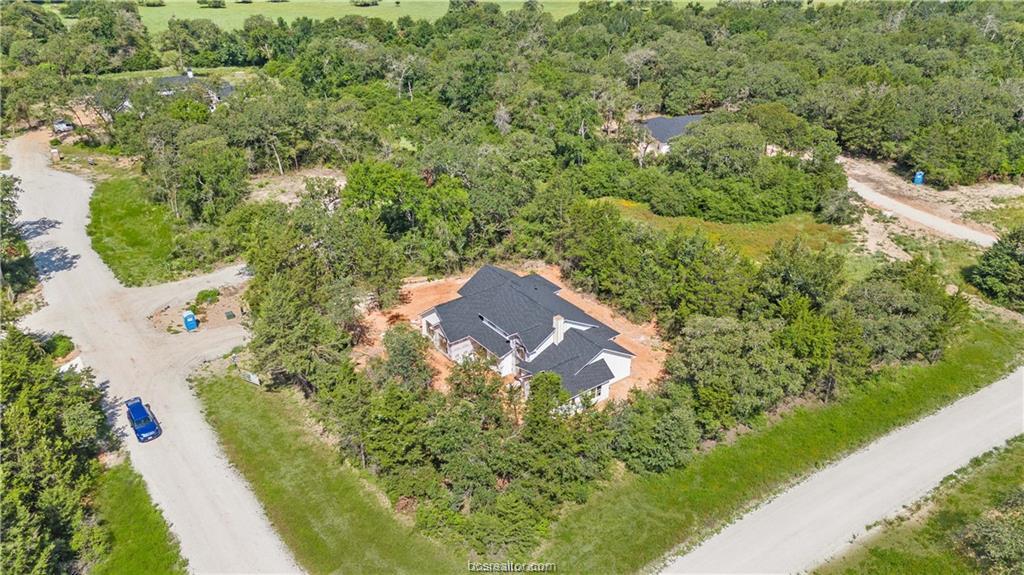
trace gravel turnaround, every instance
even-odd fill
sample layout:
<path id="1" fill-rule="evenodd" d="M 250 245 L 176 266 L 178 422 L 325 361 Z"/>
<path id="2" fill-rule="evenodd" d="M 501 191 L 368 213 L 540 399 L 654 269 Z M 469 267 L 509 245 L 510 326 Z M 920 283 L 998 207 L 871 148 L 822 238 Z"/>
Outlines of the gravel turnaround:
<path id="1" fill-rule="evenodd" d="M 245 341 L 246 333 L 239 322 L 197 332 L 173 334 L 156 328 L 145 317 L 167 305 L 182 305 L 201 289 L 236 284 L 246 280 L 241 265 L 176 282 L 143 288 L 124 288 L 92 249 L 86 230 L 92 184 L 78 176 L 50 168 L 46 133 L 36 131 L 10 141 L 7 152 L 12 159 L 12 174 L 21 178 L 20 225 L 29 230 L 28 242 L 42 277 L 46 306 L 21 321 L 22 328 L 39 332 L 63 332 L 71 336 L 81 350 L 81 362 L 95 372 L 97 384 L 104 386 L 113 416 L 135 468 L 142 474 L 153 501 L 160 507 L 194 573 L 298 573 L 302 571 L 278 537 L 245 480 L 229 465 L 185 378 L 204 361 L 218 357 Z M 127 426 L 122 400 L 141 395 L 163 427 L 163 436 L 140 445 Z"/>

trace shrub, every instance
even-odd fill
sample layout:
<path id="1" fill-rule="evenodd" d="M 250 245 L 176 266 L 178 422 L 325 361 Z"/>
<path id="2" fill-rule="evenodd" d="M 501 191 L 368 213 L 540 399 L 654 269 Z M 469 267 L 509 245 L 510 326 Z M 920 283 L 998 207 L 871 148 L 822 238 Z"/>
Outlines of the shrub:
<path id="1" fill-rule="evenodd" d="M 969 280 L 983 292 L 998 302 L 1018 311 L 1024 311 L 1024 226 L 1019 226 L 1003 236 L 981 256 L 977 265 L 969 274 Z"/>
<path id="2" fill-rule="evenodd" d="M 697 419 L 707 436 L 717 436 L 721 430 L 746 422 L 777 405 L 784 397 L 801 393 L 804 389 L 804 367 L 791 353 L 776 343 L 775 334 L 779 327 L 778 322 L 740 321 L 735 319 L 694 316 L 687 321 L 680 342 L 665 364 L 668 386 L 679 386 L 692 389 Z"/>
<path id="3" fill-rule="evenodd" d="M 195 301 L 196 305 L 203 306 L 215 304 L 219 299 L 219 290 L 215 289 L 206 289 L 198 292 Z"/>
<path id="4" fill-rule="evenodd" d="M 1007 496 L 998 508 L 990 511 L 967 527 L 960 538 L 960 542 L 967 550 L 983 567 L 985 572 L 995 574 L 1006 574 L 1019 573 L 1024 561 L 1024 488 L 1018 488 Z"/>
<path id="5" fill-rule="evenodd" d="M 969 311 L 965 300 L 961 295 L 950 296 L 945 293 L 945 286 L 934 265 L 918 258 L 908 262 L 893 262 L 878 269 L 865 280 L 853 286 L 845 297 L 864 326 L 865 341 L 871 348 L 874 359 L 881 361 L 895 361 L 919 358 L 933 360 L 937 358 L 951 333 L 962 323 Z"/>
<path id="6" fill-rule="evenodd" d="M 74 350 L 75 346 L 71 338 L 67 335 L 58 333 L 46 340 L 43 344 L 43 348 L 48 355 L 53 358 L 59 358 L 67 356 Z"/>
<path id="7" fill-rule="evenodd" d="M 847 187 L 830 190 L 821 197 L 815 211 L 816 219 L 820 222 L 837 225 L 847 225 L 855 223 L 860 217 L 863 212 L 863 208 L 856 194 Z"/>
<path id="8" fill-rule="evenodd" d="M 615 434 L 612 443 L 613 453 L 632 471 L 640 473 L 649 472 L 655 473 L 682 466 L 688 462 L 700 437 L 689 396 L 683 388 L 670 388 L 667 393 L 651 394 L 635 388 L 631 391 L 629 401 L 615 405 L 611 427 Z"/>

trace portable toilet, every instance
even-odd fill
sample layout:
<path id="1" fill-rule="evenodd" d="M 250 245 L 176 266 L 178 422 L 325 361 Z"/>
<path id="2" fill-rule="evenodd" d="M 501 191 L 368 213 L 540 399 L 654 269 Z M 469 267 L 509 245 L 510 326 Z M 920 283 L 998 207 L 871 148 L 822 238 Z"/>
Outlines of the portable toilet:
<path id="1" fill-rule="evenodd" d="M 195 315 L 192 311 L 185 311 L 183 314 L 183 324 L 186 330 L 190 332 L 196 330 L 198 327 L 198 322 Z"/>
<path id="2" fill-rule="evenodd" d="M 913 179 L 913 183 L 916 185 L 922 185 L 924 182 L 924 172 L 922 171 L 917 171 L 914 176 Z"/>

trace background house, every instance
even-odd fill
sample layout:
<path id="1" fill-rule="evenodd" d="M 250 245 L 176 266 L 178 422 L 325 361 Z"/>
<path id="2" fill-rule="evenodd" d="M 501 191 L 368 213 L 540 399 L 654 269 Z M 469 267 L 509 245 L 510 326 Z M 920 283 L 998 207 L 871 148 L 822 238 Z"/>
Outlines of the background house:
<path id="1" fill-rule="evenodd" d="M 704 116 L 701 114 L 689 115 L 671 117 L 659 116 L 648 119 L 642 123 L 644 127 L 658 144 L 657 151 L 660 155 L 668 152 L 670 148 L 670 140 L 685 133 L 692 124 L 700 120 Z"/>

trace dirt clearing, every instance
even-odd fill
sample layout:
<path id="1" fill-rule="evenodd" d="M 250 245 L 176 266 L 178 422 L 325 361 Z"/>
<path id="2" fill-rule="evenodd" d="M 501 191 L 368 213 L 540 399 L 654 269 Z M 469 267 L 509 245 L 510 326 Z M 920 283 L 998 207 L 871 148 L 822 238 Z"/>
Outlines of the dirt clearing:
<path id="1" fill-rule="evenodd" d="M 993 209 L 999 207 L 999 201 L 1024 195 L 1024 186 L 999 183 L 981 183 L 969 186 L 958 186 L 945 190 L 938 190 L 926 185 L 915 185 L 896 174 L 892 170 L 892 164 L 845 157 L 839 159 L 849 178 L 869 185 L 876 191 L 914 207 L 963 225 L 983 231 L 992 231 L 992 228 L 968 219 L 969 213 Z"/>
<path id="2" fill-rule="evenodd" d="M 614 340 L 635 354 L 630 376 L 612 385 L 610 395 L 611 399 L 625 399 L 632 387 L 646 388 L 661 375 L 666 353 L 653 322 L 637 324 L 597 301 L 594 297 L 576 292 L 566 287 L 556 266 L 536 263 L 509 268 L 520 275 L 535 272 L 562 288 L 558 295 L 620 333 Z M 458 297 L 458 289 L 475 273 L 475 269 L 459 275 L 436 280 L 421 278 L 409 278 L 403 287 L 401 304 L 387 311 L 374 310 L 366 316 L 367 341 L 354 349 L 354 356 L 358 364 L 363 365 L 371 358 L 382 354 L 381 336 L 391 326 L 404 321 L 419 328 L 419 315 L 430 308 Z M 437 387 L 443 390 L 443 383 L 451 368 L 451 361 L 431 347 L 430 362 L 439 372 L 434 382 L 442 383 Z"/>
<path id="3" fill-rule="evenodd" d="M 250 201 L 256 201 L 275 200 L 290 206 L 298 204 L 301 193 L 305 191 L 307 178 L 328 178 L 333 180 L 341 187 L 345 187 L 346 179 L 342 171 L 323 167 L 316 167 L 289 172 L 283 175 L 273 174 L 261 174 L 250 179 L 251 192 L 249 196 Z"/>
<path id="4" fill-rule="evenodd" d="M 203 305 L 197 305 L 195 311 L 199 326 L 198 330 L 215 329 L 232 323 L 236 324 L 242 321 L 242 296 L 246 284 L 220 286 L 217 290 L 219 292 L 216 302 Z M 155 311 L 148 318 L 155 329 L 174 334 L 185 333 L 183 325 L 182 314 L 193 305 L 194 298 L 182 304 L 168 304 Z"/>

